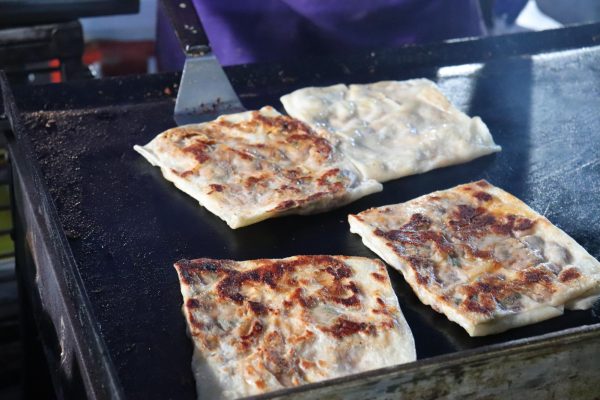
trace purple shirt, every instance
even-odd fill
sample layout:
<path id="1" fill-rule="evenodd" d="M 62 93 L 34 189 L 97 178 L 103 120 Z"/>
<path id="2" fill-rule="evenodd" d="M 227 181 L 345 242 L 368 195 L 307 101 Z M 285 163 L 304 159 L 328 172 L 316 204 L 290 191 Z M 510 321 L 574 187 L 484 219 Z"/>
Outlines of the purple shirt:
<path id="1" fill-rule="evenodd" d="M 237 0 L 192 0 L 204 26 L 214 52 L 221 64 L 227 65 L 291 59 L 307 54 L 342 54 L 363 49 L 393 48 L 409 43 L 420 43 L 440 41 L 445 39 L 481 35 L 484 31 L 478 0 Z"/>

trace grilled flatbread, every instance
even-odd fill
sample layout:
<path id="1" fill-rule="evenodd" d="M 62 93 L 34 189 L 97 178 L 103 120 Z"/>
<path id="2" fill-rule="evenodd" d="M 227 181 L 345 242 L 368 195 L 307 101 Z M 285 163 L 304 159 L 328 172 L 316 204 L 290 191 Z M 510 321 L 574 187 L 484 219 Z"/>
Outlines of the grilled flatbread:
<path id="1" fill-rule="evenodd" d="M 303 121 L 316 129 L 323 129 L 340 138 L 342 151 L 349 156 L 364 176 L 382 182 L 409 175 L 425 172 L 432 169 L 465 162 L 484 155 L 499 151 L 500 147 L 495 144 L 487 127 L 479 117 L 470 118 L 454 107 L 433 82 L 425 79 L 417 79 L 406 81 L 385 81 L 371 84 L 346 86 L 342 84 L 326 87 L 311 87 L 298 90 L 280 98 L 288 114 Z"/>
<path id="2" fill-rule="evenodd" d="M 370 209 L 349 217 L 350 229 L 361 236 L 365 245 L 401 272 L 421 301 L 460 325 L 472 336 L 481 336 L 544 320 L 562 314 L 564 308 L 589 308 L 600 292 L 600 263 L 590 255 L 568 235 L 512 195 L 484 181 L 479 181 L 420 197 L 405 203 Z"/>
<path id="3" fill-rule="evenodd" d="M 209 259 L 183 260 L 175 264 L 179 276 L 184 302 L 183 310 L 187 320 L 189 333 L 194 342 L 193 370 L 196 377 L 198 398 L 231 398 L 252 395 L 416 360 L 414 340 L 401 311 L 384 265 L 381 261 L 358 257 L 332 256 L 297 256 L 284 259 L 264 259 L 241 262 Z"/>
<path id="4" fill-rule="evenodd" d="M 160 167 L 164 177 L 183 191 L 199 201 L 201 205 L 225 221 L 232 228 L 242 227 L 268 218 L 289 214 L 306 214 L 324 211 L 346 204 L 368 194 L 382 190 L 381 184 L 373 180 L 364 179 L 358 170 L 325 138 L 320 136 L 303 123 L 278 113 L 272 107 L 265 107 L 260 110 L 222 116 L 211 122 L 174 128 L 162 133 L 145 146 L 133 147 L 152 164 Z"/>

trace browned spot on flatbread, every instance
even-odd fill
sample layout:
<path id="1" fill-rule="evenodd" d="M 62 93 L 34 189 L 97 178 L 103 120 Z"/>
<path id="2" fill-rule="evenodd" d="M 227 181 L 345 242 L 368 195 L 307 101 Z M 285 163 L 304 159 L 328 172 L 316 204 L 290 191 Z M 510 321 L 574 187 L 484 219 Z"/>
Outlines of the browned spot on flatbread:
<path id="1" fill-rule="evenodd" d="M 275 189 L 276 192 L 281 193 L 291 192 L 294 193 L 301 193 L 302 191 L 298 188 L 294 186 L 286 185 L 279 186 L 281 187 Z M 323 193 L 316 193 L 306 198 L 309 200 L 313 198 L 318 198 Z"/>
<path id="2" fill-rule="evenodd" d="M 336 338 L 339 339 L 362 332 L 371 335 L 376 335 L 377 331 L 376 327 L 372 324 L 361 322 L 357 322 L 351 321 L 343 317 L 339 317 L 335 323 L 335 324 L 329 327 L 319 327 L 324 332 L 330 334 Z"/>
<path id="3" fill-rule="evenodd" d="M 376 314 L 382 314 L 387 316 L 391 319 L 393 318 L 393 314 L 390 309 L 381 298 L 377 298 L 376 300 L 380 308 L 378 308 L 372 309 L 372 312 Z"/>
<path id="4" fill-rule="evenodd" d="M 197 171 L 194 167 L 194 169 L 187 170 L 182 172 L 178 172 L 174 171 L 173 172 L 183 178 L 186 178 L 197 173 Z"/>
<path id="5" fill-rule="evenodd" d="M 186 301 L 186 307 L 191 309 L 195 309 L 200 308 L 200 303 L 198 299 L 190 298 Z"/>
<path id="6" fill-rule="evenodd" d="M 334 168 L 327 171 L 320 176 L 317 180 L 317 184 L 322 186 L 326 186 L 335 183 L 334 179 L 338 176 L 340 171 L 339 168 Z"/>
<path id="7" fill-rule="evenodd" d="M 211 146 L 215 145 L 217 143 L 212 140 L 203 140 L 197 139 L 191 144 L 187 146 L 182 148 L 182 152 L 190 154 L 201 164 L 207 161 L 211 158 L 209 154 L 211 150 Z"/>
<path id="8" fill-rule="evenodd" d="M 195 129 L 191 129 L 185 128 L 181 127 L 183 128 L 178 128 L 172 129 L 166 132 L 165 136 L 169 138 L 174 138 L 178 140 L 188 139 L 189 138 L 201 135 L 201 131 Z"/>
<path id="9" fill-rule="evenodd" d="M 223 185 L 217 184 L 209 184 L 210 191 L 206 194 L 211 194 L 215 192 L 223 192 L 225 188 Z"/>
<path id="10" fill-rule="evenodd" d="M 287 385 L 291 385 L 290 375 L 292 375 L 294 371 L 294 366 L 290 364 L 289 357 L 285 353 L 284 337 L 279 332 L 271 331 L 265 337 L 264 342 L 263 359 L 264 365 L 268 371 L 272 374 L 281 382 Z"/>
<path id="11" fill-rule="evenodd" d="M 450 227 L 460 239 L 467 241 L 471 238 L 482 237 L 493 232 L 500 235 L 512 236 L 514 230 L 527 230 L 531 228 L 535 222 L 527 218 L 514 215 L 511 214 L 497 217 L 487 212 L 486 208 L 480 207 L 474 207 L 464 204 L 459 204 L 452 214 L 452 218 L 448 223 Z"/>
<path id="12" fill-rule="evenodd" d="M 188 313 L 189 321 L 192 329 L 192 333 L 199 331 L 203 331 L 205 328 L 205 324 L 197 320 L 194 314 L 195 313 Z"/>
<path id="13" fill-rule="evenodd" d="M 287 137 L 288 142 L 302 142 L 320 154 L 320 156 L 325 158 L 329 156 L 333 149 L 331 145 L 327 140 L 316 135 L 314 132 L 310 131 L 309 133 L 295 133 Z"/>
<path id="14" fill-rule="evenodd" d="M 326 196 L 330 194 L 327 192 L 318 192 L 313 194 L 312 194 L 307 197 L 305 199 L 298 201 L 302 204 L 306 203 L 307 202 L 311 202 L 317 200 Z"/>
<path id="15" fill-rule="evenodd" d="M 190 274 L 195 275 L 201 275 L 205 273 L 213 273 L 222 276 L 216 287 L 218 295 L 223 299 L 228 299 L 240 304 L 246 299 L 242 292 L 242 286 L 248 284 L 265 284 L 275 291 L 281 284 L 284 289 L 288 284 L 296 282 L 291 275 L 299 268 L 309 264 L 320 269 L 322 274 L 330 275 L 331 284 L 324 284 L 320 291 L 321 299 L 304 295 L 303 290 L 298 287 L 290 301 L 299 303 L 304 307 L 310 308 L 315 306 L 319 300 L 326 300 L 347 306 L 358 306 L 360 302 L 359 296 L 361 292 L 358 286 L 351 280 L 352 270 L 343 262 L 328 256 L 300 256 L 293 260 L 286 261 L 276 260 L 259 260 L 259 266 L 251 270 L 242 272 L 230 268 L 232 261 L 203 259 L 190 261 L 182 260 L 175 265 L 182 272 L 182 276 L 191 283 L 193 278 Z M 261 315 L 268 312 L 268 307 L 256 302 L 248 304 L 254 312 Z M 287 307 L 292 305 L 284 302 Z"/>
<path id="16" fill-rule="evenodd" d="M 445 236 L 438 232 L 429 230 L 431 223 L 430 219 L 418 213 L 412 215 L 410 221 L 398 229 L 385 232 L 377 228 L 374 232 L 376 235 L 385 237 L 389 241 L 395 242 L 410 246 L 419 247 L 425 247 L 429 241 L 433 243 L 438 250 L 444 254 L 453 255 L 454 251 L 452 244 Z"/>
<path id="17" fill-rule="evenodd" d="M 514 283 L 515 291 L 522 293 L 532 298 L 537 301 L 546 302 L 557 289 L 554 273 L 549 269 L 542 266 L 538 265 L 519 272 L 518 278 Z"/>
<path id="18" fill-rule="evenodd" d="M 280 211 L 288 209 L 293 207 L 296 205 L 296 201 L 292 200 L 286 200 L 282 202 L 280 202 L 275 208 L 274 206 L 274 210 Z"/>
<path id="19" fill-rule="evenodd" d="M 214 123 L 214 124 L 219 126 L 222 128 L 231 128 L 235 127 L 236 124 L 235 123 L 223 118 L 218 118 Z M 253 112 L 252 114 L 253 118 L 257 118 L 255 117 L 260 116 L 260 114 L 256 112 Z"/>
<path id="20" fill-rule="evenodd" d="M 570 268 L 564 269 L 559 275 L 559 280 L 564 283 L 568 282 L 575 279 L 577 279 L 582 276 L 581 275 L 577 268 L 572 267 Z"/>
<path id="21" fill-rule="evenodd" d="M 491 275 L 483 277 L 476 281 L 461 288 L 461 292 L 466 296 L 460 307 L 469 311 L 489 315 L 499 308 L 510 309 L 517 312 L 521 306 L 518 300 L 523 294 L 542 301 L 550 296 L 557 290 L 552 279 L 553 275 L 551 271 L 540 267 L 532 267 L 526 270 L 519 271 L 517 279 L 513 280 L 506 279 L 503 275 Z"/>
<path id="22" fill-rule="evenodd" d="M 325 271 L 331 275 L 332 275 L 335 280 L 338 280 L 352 276 L 352 270 L 346 265 L 342 263 L 336 263 L 335 265 L 329 266 L 325 268 Z"/>
<path id="23" fill-rule="evenodd" d="M 338 263 L 327 266 L 324 271 L 333 277 L 333 282 L 329 285 L 324 285 L 322 289 L 319 292 L 323 298 L 348 307 L 355 307 L 360 305 L 360 300 L 359 298 L 360 290 L 354 281 L 348 280 L 346 284 L 343 280 L 352 277 L 352 271 L 348 266 L 341 262 Z"/>
<path id="24" fill-rule="evenodd" d="M 492 275 L 483 277 L 476 281 L 462 287 L 461 290 L 465 297 L 460 307 L 468 311 L 487 315 L 491 315 L 497 308 L 499 303 L 509 299 L 515 295 L 515 287 L 511 282 L 500 275 Z"/>
<path id="25" fill-rule="evenodd" d="M 260 389 L 263 390 L 266 388 L 266 384 L 264 380 L 260 379 L 255 381 L 256 386 Z"/>
<path id="26" fill-rule="evenodd" d="M 483 191 L 479 191 L 475 193 L 472 196 L 481 201 L 487 202 L 492 200 L 494 198 L 488 193 Z"/>
<path id="27" fill-rule="evenodd" d="M 516 222 L 515 220 L 514 230 L 521 231 L 528 230 L 532 228 L 535 223 L 535 221 L 523 217 L 521 218 L 517 218 Z"/>
<path id="28" fill-rule="evenodd" d="M 280 115 L 272 117 L 268 117 L 261 114 L 257 111 L 252 113 L 252 120 L 249 122 L 254 126 L 259 125 L 264 127 L 269 131 L 279 131 L 285 133 L 290 132 L 296 134 L 306 134 L 317 137 L 309 126 L 301 121 L 284 115 Z"/>
<path id="29" fill-rule="evenodd" d="M 266 306 L 259 302 L 252 301 L 248 301 L 248 304 L 251 310 L 257 315 L 263 315 L 267 313 L 268 312 L 268 308 Z"/>
<path id="30" fill-rule="evenodd" d="M 263 326 L 260 322 L 260 321 L 256 320 L 252 326 L 251 330 L 250 330 L 247 334 L 239 336 L 241 340 L 247 342 L 259 336 L 263 331 Z"/>
<path id="31" fill-rule="evenodd" d="M 539 283 L 552 285 L 552 278 L 549 271 L 546 271 L 538 268 L 534 268 L 523 271 L 520 271 L 519 274 L 520 282 L 525 285 L 529 285 Z"/>
<path id="32" fill-rule="evenodd" d="M 186 284 L 190 285 L 190 284 L 194 283 L 195 278 L 201 277 L 202 272 L 221 273 L 225 273 L 230 270 L 232 261 L 228 260 L 221 260 L 203 259 L 189 260 L 183 259 L 175 263 L 175 268 L 180 272 L 182 281 Z"/>
<path id="33" fill-rule="evenodd" d="M 407 223 L 400 229 L 409 230 L 421 230 L 428 229 L 431 225 L 431 220 L 427 217 L 419 213 L 414 213 L 411 217 L 408 223 Z"/>
<path id="34" fill-rule="evenodd" d="M 468 254 L 472 257 L 483 259 L 491 259 L 493 255 L 492 251 L 491 250 L 487 250 L 479 249 L 475 244 L 471 244 L 467 242 L 463 242 L 465 243 L 460 243 L 460 247 Z"/>
<path id="35" fill-rule="evenodd" d="M 302 288 L 297 288 L 294 292 L 291 297 L 291 299 L 299 304 L 303 307 L 309 309 L 314 308 L 318 303 L 318 302 L 314 297 L 310 296 L 305 296 L 303 292 L 304 292 Z"/>
<path id="36" fill-rule="evenodd" d="M 238 156 L 242 159 L 248 161 L 252 161 L 254 160 L 254 156 L 244 151 L 238 149 L 232 148 L 228 148 L 228 150 L 232 152 Z"/>
<path id="37" fill-rule="evenodd" d="M 488 315 L 492 313 L 495 309 L 496 305 L 490 297 L 490 296 L 486 294 L 482 294 L 478 299 L 469 298 L 463 302 L 461 306 L 467 310 L 471 312 L 483 314 Z"/>
<path id="38" fill-rule="evenodd" d="M 436 264 L 431 260 L 426 258 L 411 256 L 405 258 L 415 273 L 417 283 L 424 286 L 430 284 L 430 277 L 435 276 L 435 272 Z"/>
<path id="39" fill-rule="evenodd" d="M 370 274 L 374 277 L 373 278 L 380 282 L 385 282 L 387 281 L 386 277 L 378 273 L 374 272 Z"/>
<path id="40" fill-rule="evenodd" d="M 306 360 L 302 360 L 300 363 L 303 368 L 306 369 L 311 369 L 316 367 L 316 363 Z"/>
<path id="41" fill-rule="evenodd" d="M 359 221 L 364 223 L 364 218 L 358 215 L 353 214 L 349 214 L 351 215 Z"/>
<path id="42" fill-rule="evenodd" d="M 347 284 L 343 284 L 339 281 L 335 281 L 330 285 L 326 285 L 322 288 L 319 291 L 320 296 L 330 301 L 349 307 L 356 307 L 360 305 L 360 300 L 358 296 L 360 291 L 354 282 L 351 281 Z"/>
<path id="43" fill-rule="evenodd" d="M 247 178 L 246 178 L 244 182 L 244 186 L 247 188 L 251 188 L 260 183 L 265 181 L 265 177 L 263 176 L 251 176 Z"/>
<path id="44" fill-rule="evenodd" d="M 314 342 L 316 338 L 316 336 L 312 331 L 308 330 L 306 330 L 303 334 L 295 336 L 289 337 L 287 339 L 289 343 L 295 346 L 301 346 L 301 345 Z"/>
<path id="45" fill-rule="evenodd" d="M 296 168 L 292 168 L 290 169 L 286 169 L 281 172 L 282 175 L 291 180 L 305 179 L 309 178 L 304 176 L 302 171 L 300 169 Z"/>
<path id="46" fill-rule="evenodd" d="M 463 287 L 466 298 L 461 304 L 460 307 L 468 311 L 481 314 L 489 315 L 497 309 L 496 297 L 504 297 L 507 293 L 512 293 L 512 287 L 496 277 L 491 277 L 488 279 L 472 283 Z"/>
<path id="47" fill-rule="evenodd" d="M 493 215 L 488 214 L 483 207 L 474 207 L 464 204 L 459 204 L 452 214 L 452 218 L 449 222 L 449 226 L 456 232 L 459 237 L 467 238 L 470 236 L 477 236 L 488 233 L 492 226 L 497 223 Z"/>

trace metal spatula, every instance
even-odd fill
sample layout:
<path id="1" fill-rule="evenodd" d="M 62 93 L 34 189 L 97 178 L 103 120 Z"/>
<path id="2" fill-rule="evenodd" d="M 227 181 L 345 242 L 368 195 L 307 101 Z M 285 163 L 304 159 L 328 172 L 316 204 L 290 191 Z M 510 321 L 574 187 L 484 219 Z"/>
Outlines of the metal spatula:
<path id="1" fill-rule="evenodd" d="M 221 66 L 213 54 L 208 54 L 204 56 L 188 57 L 185 62 L 183 73 L 177 98 L 174 113 L 175 122 L 179 125 L 203 122 L 214 119 L 220 115 L 240 112 L 245 110 Z"/>
<path id="2" fill-rule="evenodd" d="M 175 31 L 186 57 L 184 68 L 174 111 L 174 119 L 178 125 L 205 122 L 214 119 L 220 115 L 246 111 L 242 105 L 223 69 L 212 52 L 205 32 L 191 0 L 162 0 L 161 4 Z"/>

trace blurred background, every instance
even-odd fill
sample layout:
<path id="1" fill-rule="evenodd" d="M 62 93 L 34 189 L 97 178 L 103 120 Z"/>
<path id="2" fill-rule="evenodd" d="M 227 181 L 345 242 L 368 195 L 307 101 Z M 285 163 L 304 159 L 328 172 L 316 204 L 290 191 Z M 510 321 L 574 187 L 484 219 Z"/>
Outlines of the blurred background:
<path id="1" fill-rule="evenodd" d="M 331 13 L 331 7 L 307 7 L 305 1 L 284 0 L 252 1 L 235 1 L 195 0 L 181 4 L 184 13 L 197 13 L 203 23 L 214 51 L 223 65 L 249 62 L 278 60 L 293 53 L 320 53 L 368 47 L 381 48 L 410 43 L 422 43 L 466 36 L 507 34 L 528 30 L 556 29 L 562 26 L 600 20 L 600 2 L 596 0 L 465 0 L 446 2 L 450 7 L 435 4 L 435 0 L 423 2 L 433 4 L 429 12 L 415 12 L 414 0 L 397 0 L 375 1 L 364 13 L 370 13 L 360 25 L 356 24 L 355 1 L 345 2 L 336 16 Z M 132 74 L 139 74 L 181 70 L 184 58 L 158 0 L 0 0 L 0 62 L 15 81 L 27 83 L 60 82 L 61 53 L 57 51 L 57 58 L 43 60 L 44 54 L 38 54 L 39 61 L 32 57 L 15 57 L 17 52 L 32 53 L 26 46 L 18 43 L 19 38 L 24 43 L 39 39 L 44 34 L 40 28 L 35 36 L 14 32 L 19 27 L 33 27 L 55 22 L 80 21 L 82 34 L 72 27 L 58 27 L 65 32 L 53 32 L 56 36 L 64 35 L 54 47 L 72 47 L 62 51 L 69 56 L 78 53 L 77 46 L 82 46 L 82 62 L 87 71 L 78 71 L 75 65 L 62 65 L 74 78 L 80 78 L 88 72 L 96 78 Z M 411 18 L 401 23 L 408 27 L 403 31 L 391 31 L 385 24 L 407 14 Z M 397 14 L 383 20 L 378 9 L 383 9 L 388 15 L 391 3 L 398 9 Z M 110 14 L 99 16 L 78 17 L 78 15 Z M 74 63 L 67 56 L 63 63 Z M 232 52 L 241 52 L 239 57 L 232 56 Z M 333 40 L 337 35 L 346 39 Z M 178 5 L 176 0 L 165 2 Z M 13 56 L 6 56 L 7 51 L 13 52 Z M 259 55 L 248 55 L 252 50 Z M 239 40 L 247 35 L 248 41 Z"/>

